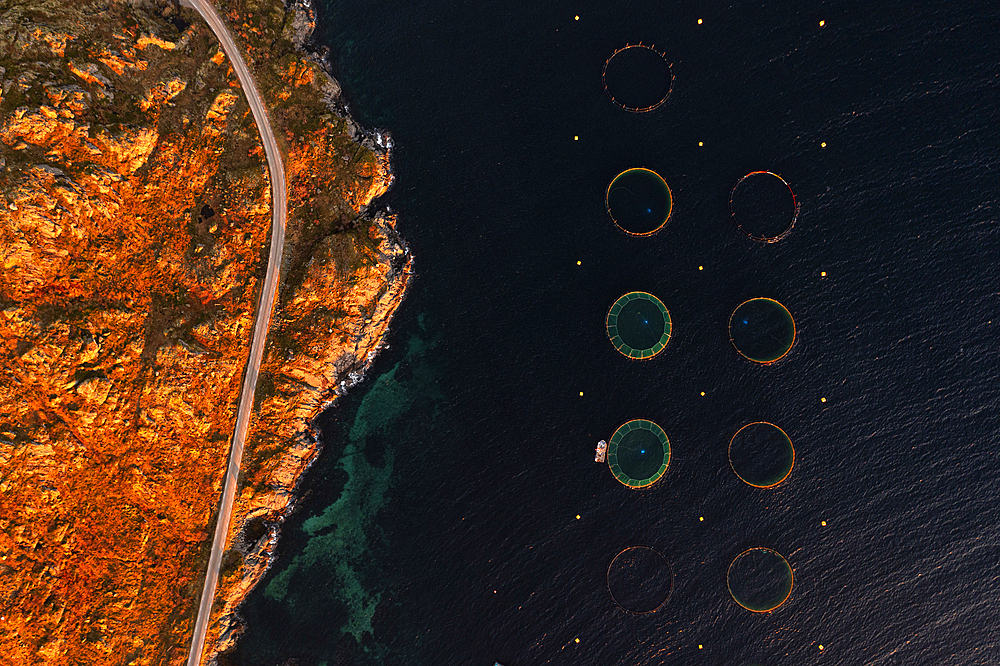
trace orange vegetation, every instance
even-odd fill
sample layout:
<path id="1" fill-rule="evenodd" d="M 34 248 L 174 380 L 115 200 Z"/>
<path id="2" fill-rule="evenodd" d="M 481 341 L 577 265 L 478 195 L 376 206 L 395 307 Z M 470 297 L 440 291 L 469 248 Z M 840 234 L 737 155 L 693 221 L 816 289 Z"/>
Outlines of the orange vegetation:
<path id="1" fill-rule="evenodd" d="M 246 103 L 209 29 L 189 12 L 165 2 L 156 11 L 110 0 L 22 0 L 7 5 L 0 41 L 8 54 L 0 116 L 0 495 L 0 649 L 5 664 L 180 664 L 184 659 L 209 547 L 266 246 L 271 212 L 266 164 Z M 274 546 L 253 527 L 287 513 L 302 471 L 316 453 L 307 424 L 337 393 L 340 380 L 366 366 L 404 292 L 410 258 L 394 230 L 394 219 L 360 214 L 389 184 L 388 156 L 356 144 L 353 123 L 330 112 L 320 100 L 337 86 L 314 64 L 293 53 L 292 41 L 269 39 L 247 49 L 273 63 L 258 79 L 284 142 L 291 209 L 281 289 L 261 382 L 213 634 L 212 653 L 236 636 L 232 611 L 261 575 Z M 256 32 L 240 24 L 245 40 Z"/>

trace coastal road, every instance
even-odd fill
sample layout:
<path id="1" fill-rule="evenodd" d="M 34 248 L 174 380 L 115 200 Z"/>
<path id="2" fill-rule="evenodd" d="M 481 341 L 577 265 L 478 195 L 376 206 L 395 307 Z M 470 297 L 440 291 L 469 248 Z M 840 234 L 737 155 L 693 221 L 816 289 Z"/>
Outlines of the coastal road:
<path id="1" fill-rule="evenodd" d="M 287 208 L 285 174 L 281 156 L 265 107 L 254 80 L 237 46 L 221 18 L 208 0 L 181 0 L 181 4 L 194 9 L 203 17 L 218 39 L 245 93 L 261 136 L 269 167 L 272 198 L 272 214 L 271 239 L 266 276 L 258 305 L 251 337 L 251 346 L 240 394 L 238 410 L 212 548 L 186 666 L 199 666 L 202 656 L 222 559 L 232 514 L 240 467 L 254 400 L 254 395 L 273 308 L 281 265 L 285 233 Z"/>

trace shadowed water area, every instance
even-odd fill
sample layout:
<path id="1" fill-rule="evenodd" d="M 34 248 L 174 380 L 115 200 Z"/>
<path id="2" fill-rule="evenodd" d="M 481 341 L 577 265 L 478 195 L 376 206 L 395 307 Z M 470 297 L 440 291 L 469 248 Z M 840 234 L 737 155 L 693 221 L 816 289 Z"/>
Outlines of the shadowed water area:
<path id="1" fill-rule="evenodd" d="M 1000 521 L 1000 403 L 996 169 L 1000 147 L 1000 22 L 993 3 L 664 2 L 544 4 L 317 1 L 318 32 L 359 123 L 392 130 L 397 181 L 386 197 L 415 253 L 417 275 L 372 372 L 318 423 L 325 449 L 303 482 L 300 510 L 283 524 L 275 565 L 242 611 L 250 626 L 233 661 L 249 665 L 472 666 L 646 666 L 931 664 L 945 666 L 992 666 L 1000 648 L 994 613 L 1000 594 L 994 533 Z M 614 49 L 641 40 L 666 51 L 676 77 L 668 101 L 650 114 L 628 113 L 608 100 L 600 75 Z M 664 477 L 647 489 L 627 489 L 593 458 L 596 442 L 636 416 L 657 422 L 669 435 L 674 456 Z M 729 210 L 730 191 L 742 176 L 761 169 L 780 174 L 794 186 L 801 212 L 792 230 L 777 243 L 756 242 L 737 229 Z M 604 198 L 613 177 L 638 164 L 654 170 L 669 184 L 675 201 L 669 224 L 649 237 L 629 237 L 609 221 Z M 773 489 L 750 488 L 731 472 L 726 448 L 740 426 L 762 420 L 778 424 L 795 438 L 796 466 L 786 481 Z M 610 303 L 636 289 L 650 292 L 668 305 L 674 328 L 669 344 L 651 360 L 631 361 L 610 345 L 605 324 Z M 736 306 L 759 295 L 775 298 L 796 317 L 798 340 L 784 360 L 765 366 L 738 356 L 728 336 Z M 653 546 L 674 570 L 670 600 L 657 612 L 637 617 L 621 609 L 608 592 L 608 565 L 624 547 Z M 790 598 L 772 613 L 750 613 L 732 601 L 726 575 L 736 555 L 758 545 L 776 549 L 795 570 Z"/>

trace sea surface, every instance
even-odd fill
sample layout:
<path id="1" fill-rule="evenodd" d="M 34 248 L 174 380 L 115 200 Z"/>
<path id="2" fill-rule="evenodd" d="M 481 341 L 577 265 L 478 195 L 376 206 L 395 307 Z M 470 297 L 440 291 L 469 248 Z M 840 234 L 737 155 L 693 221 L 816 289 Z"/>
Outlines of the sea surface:
<path id="1" fill-rule="evenodd" d="M 535 3 L 318 0 L 317 43 L 326 45 L 353 114 L 362 124 L 393 133 L 397 182 L 385 197 L 415 254 L 417 274 L 383 351 L 363 383 L 320 419 L 325 451 L 305 479 L 301 508 L 282 528 L 278 560 L 243 612 L 250 626 L 231 661 L 238 664 L 477 666 L 705 664 L 967 665 L 1000 663 L 1000 382 L 1000 271 L 997 267 L 1000 140 L 1000 11 L 992 1 L 674 2 L 639 0 Z M 617 47 L 641 41 L 667 53 L 675 80 L 668 102 L 649 114 L 630 114 L 611 103 L 600 84 L 604 61 Z M 596 442 L 633 417 L 654 420 L 669 436 L 673 455 L 665 476 L 649 490 L 630 491 L 593 459 Z M 791 184 L 801 208 L 795 227 L 778 243 L 755 242 L 738 231 L 728 213 L 729 192 L 740 177 L 756 169 L 777 172 Z M 604 191 L 615 174 L 636 165 L 660 172 L 674 193 L 673 217 L 656 235 L 635 239 L 615 228 L 604 208 Z M 632 289 L 652 292 L 669 308 L 674 334 L 663 353 L 643 363 L 623 358 L 604 335 L 605 314 L 616 298 Z M 780 300 L 794 316 L 798 334 L 791 352 L 775 365 L 757 366 L 731 346 L 726 327 L 735 306 L 758 295 Z M 673 591 L 661 610 L 630 616 L 615 605 L 606 586 L 608 564 L 629 545 L 654 546 L 673 567 Z M 788 432 L 797 453 L 791 476 L 773 490 L 747 487 L 731 471 L 726 452 L 733 433 L 751 421 L 770 421 Z M 727 593 L 726 572 L 736 555 L 753 546 L 773 547 L 795 571 L 791 598 L 771 614 L 740 608 Z"/>

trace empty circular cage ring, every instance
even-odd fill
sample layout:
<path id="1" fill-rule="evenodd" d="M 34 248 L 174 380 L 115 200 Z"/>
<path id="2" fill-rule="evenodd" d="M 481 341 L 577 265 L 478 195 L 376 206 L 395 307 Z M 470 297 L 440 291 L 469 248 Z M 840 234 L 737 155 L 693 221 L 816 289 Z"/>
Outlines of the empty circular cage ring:
<path id="1" fill-rule="evenodd" d="M 672 322 L 669 312 L 658 298 L 646 292 L 635 291 L 624 294 L 613 303 L 606 317 L 606 332 L 613 345 L 622 354 L 631 359 L 642 360 L 651 358 L 663 350 L 669 341 L 672 330 Z"/>
<path id="2" fill-rule="evenodd" d="M 656 172 L 648 168 L 636 167 L 621 172 L 610 182 L 606 191 L 605 202 L 608 214 L 617 227 L 631 236 L 649 236 L 663 228 L 669 220 L 672 212 L 672 193 L 665 180 Z"/>
<path id="3" fill-rule="evenodd" d="M 787 601 L 791 594 L 794 578 L 792 568 L 784 557 L 772 549 L 764 547 L 753 547 L 739 554 L 732 562 L 727 572 L 727 587 L 734 601 L 740 606 L 752 612 L 761 613 L 773 611 Z"/>
<path id="4" fill-rule="evenodd" d="M 672 588 L 672 569 L 664 556 L 653 547 L 636 545 L 628 547 L 617 554 L 609 565 L 606 580 L 613 602 L 627 612 L 638 615 L 653 613 L 663 607 L 669 598 Z"/>
<path id="5" fill-rule="evenodd" d="M 615 478 L 624 485 L 632 489 L 643 489 L 651 486 L 664 476 L 669 466 L 671 455 L 670 444 L 666 434 L 660 426 L 651 421 L 643 419 L 633 419 L 619 426 L 609 440 L 606 455 L 607 462 Z"/>
<path id="6" fill-rule="evenodd" d="M 738 478 L 745 483 L 756 488 L 771 488 L 777 486 L 788 478 L 794 465 L 795 453 L 790 437 L 779 427 L 770 423 L 761 421 L 747 424 L 738 430 L 733 436 L 729 445 L 728 456 L 731 467 Z"/>
<path id="7" fill-rule="evenodd" d="M 789 310 L 776 300 L 768 298 L 752 298 L 742 303 L 734 310 L 729 323 L 729 334 L 730 340 L 737 352 L 751 361 L 766 365 L 776 362 L 788 354 L 794 344 L 796 336 L 795 322 Z"/>
<path id="8" fill-rule="evenodd" d="M 665 103 L 671 93 L 673 77 L 671 64 L 667 60 L 664 53 L 656 51 L 653 46 L 640 44 L 627 44 L 615 50 L 606 61 L 602 73 L 602 81 L 605 92 L 613 103 L 629 112 L 644 113 L 652 111 Z"/>
<path id="9" fill-rule="evenodd" d="M 731 190 L 729 201 L 729 207 L 732 219 L 740 230 L 754 240 L 771 243 L 779 241 L 789 233 L 797 220 L 799 212 L 799 204 L 791 187 L 780 175 L 769 171 L 754 171 L 740 178 Z"/>

